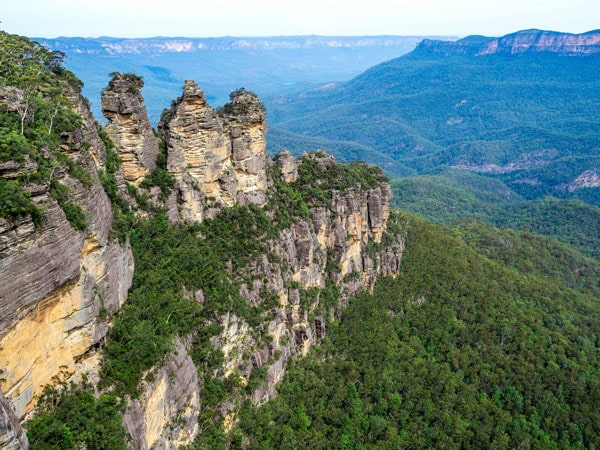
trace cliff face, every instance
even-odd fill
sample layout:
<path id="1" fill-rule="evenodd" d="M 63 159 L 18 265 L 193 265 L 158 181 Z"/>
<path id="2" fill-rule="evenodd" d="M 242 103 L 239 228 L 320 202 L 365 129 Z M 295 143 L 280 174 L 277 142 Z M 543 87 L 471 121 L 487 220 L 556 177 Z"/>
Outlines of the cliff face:
<path id="1" fill-rule="evenodd" d="M 129 246 L 112 239 L 109 234 L 113 218 L 110 203 L 98 179 L 97 170 L 104 167 L 106 155 L 90 114 L 81 98 L 74 94 L 75 107 L 82 115 L 83 125 L 73 132 L 63 136 L 60 151 L 66 158 L 82 167 L 89 174 L 89 183 L 84 184 L 71 175 L 66 165 L 58 165 L 53 172 L 54 180 L 68 187 L 70 199 L 82 207 L 86 220 L 86 230 L 82 232 L 73 228 L 56 200 L 51 196 L 49 183 L 32 182 L 25 185 L 35 205 L 45 211 L 41 224 L 37 227 L 30 216 L 15 220 L 0 219 L 0 271 L 2 275 L 0 286 L 0 368 L 4 380 L 1 385 L 2 391 L 11 402 L 17 417 L 21 418 L 34 407 L 36 395 L 64 368 L 71 374 L 84 365 L 92 347 L 104 337 L 109 324 L 100 311 L 114 314 L 125 301 L 133 271 L 133 258 Z M 9 161 L 0 166 L 0 176 L 6 178 L 15 177 L 21 164 L 37 166 L 35 162 L 16 163 Z"/>
<path id="2" fill-rule="evenodd" d="M 115 74 L 107 88 L 103 93 L 101 105 L 103 114 L 109 121 L 105 129 L 117 148 L 122 161 L 122 166 L 125 180 L 137 186 L 148 173 L 155 169 L 157 157 L 159 150 L 159 141 L 155 135 L 148 119 L 143 99 L 141 93 L 143 82 L 139 77 L 129 74 Z"/>
<path id="3" fill-rule="evenodd" d="M 568 55 L 587 55 L 600 52 L 600 31 L 596 30 L 581 34 L 573 34 L 531 29 L 521 31 L 498 38 L 491 38 L 480 36 L 471 36 L 455 41 L 424 40 L 417 46 L 418 51 L 436 54 L 449 55 L 455 54 L 460 55 L 478 56 L 492 54 L 518 54 L 528 52 L 547 52 Z"/>
<path id="4" fill-rule="evenodd" d="M 277 302 L 251 324 L 235 309 L 217 318 L 222 331 L 211 339 L 212 348 L 222 354 L 222 362 L 217 370 L 221 377 L 234 380 L 241 386 L 220 403 L 212 414 L 213 420 L 218 418 L 226 431 L 234 425 L 239 407 L 247 397 L 255 404 L 264 403 L 274 396 L 277 384 L 282 380 L 289 360 L 295 355 L 304 355 L 325 336 L 328 324 L 346 304 L 346 299 L 360 289 L 370 289 L 379 277 L 398 274 L 405 242 L 402 232 L 387 230 L 391 189 L 385 181 L 369 187 L 358 186 L 343 191 L 331 190 L 325 203 L 310 207 L 305 218 L 295 218 L 291 225 L 280 230 L 277 235 L 266 242 L 266 251 L 253 257 L 251 263 L 239 274 L 232 272 L 230 276 L 240 282 L 239 294 L 250 306 L 259 307 L 272 295 Z M 127 408 L 125 424 L 130 435 L 135 437 L 134 448 L 144 450 L 151 448 L 175 449 L 179 445 L 191 442 L 202 429 L 196 420 L 202 412 L 203 384 L 197 377 L 198 369 L 188 356 L 185 341 L 178 341 L 176 351 L 169 357 L 165 367 L 157 370 L 151 378 L 152 382 L 143 382 L 143 395 Z M 337 166 L 334 158 L 325 154 L 306 154 L 297 161 L 284 152 L 273 164 L 282 171 L 280 181 L 294 184 L 300 168 L 309 163 L 325 174 Z M 192 298 L 203 303 L 203 292 L 189 293 Z M 262 374 L 257 382 L 256 371 Z M 273 178 L 268 184 L 279 182 Z M 315 183 L 324 181 L 320 176 Z"/>
<path id="5" fill-rule="evenodd" d="M 271 263 L 266 255 L 258 259 L 253 269 L 254 281 L 250 284 L 243 284 L 240 293 L 250 304 L 259 303 L 259 294 L 263 288 L 278 295 L 280 306 L 266 327 L 272 338 L 270 344 L 262 348 L 250 339 L 243 339 L 244 332 L 238 321 L 228 317 L 223 322 L 225 330 L 218 347 L 228 348 L 222 344 L 232 343 L 232 349 L 224 352 L 229 371 L 237 370 L 248 378 L 254 369 L 265 366 L 267 370 L 264 382 L 252 392 L 251 398 L 256 405 L 267 401 L 274 395 L 276 386 L 285 373 L 286 363 L 293 354 L 304 354 L 324 336 L 330 318 L 337 316 L 347 299 L 360 289 L 371 289 L 378 277 L 398 274 L 404 246 L 403 235 L 391 235 L 391 242 L 381 246 L 389 215 L 390 186 L 383 182 L 378 187 L 354 190 L 347 192 L 332 191 L 329 205 L 310 208 L 310 218 L 297 221 L 288 229 L 282 231 L 277 239 L 270 242 L 270 250 L 278 257 Z M 309 159 L 324 167 L 335 164 L 335 159 L 330 155 L 306 154 L 302 159 Z M 256 348 L 248 362 L 230 356 L 243 354 L 244 347 Z M 337 294 L 333 302 L 323 292 L 328 287 L 335 287 Z M 379 244 L 380 248 L 375 252 L 369 250 Z M 282 159 L 278 158 L 276 164 L 282 166 Z M 283 160 L 288 168 L 290 160 Z M 283 180 L 288 176 L 282 172 Z"/>
<path id="6" fill-rule="evenodd" d="M 230 277 L 240 283 L 240 295 L 251 307 L 260 307 L 268 296 L 277 298 L 277 305 L 251 324 L 234 310 L 218 317 L 221 333 L 211 339 L 211 346 L 224 356 L 218 371 L 221 377 L 237 379 L 242 386 L 252 383 L 253 388 L 238 392 L 218 405 L 215 418 L 220 417 L 225 430 L 234 425 L 237 409 L 245 397 L 257 404 L 263 403 L 274 395 L 277 383 L 282 379 L 288 360 L 294 355 L 303 355 L 325 335 L 327 325 L 357 290 L 371 288 L 379 276 L 398 274 L 403 249 L 403 236 L 389 233 L 387 243 L 383 243 L 389 216 L 390 186 L 384 180 L 365 186 L 358 182 L 348 189 L 332 190 L 327 179 L 338 167 L 334 158 L 324 153 L 306 154 L 296 161 L 289 152 L 281 152 L 273 162 L 265 152 L 265 109 L 254 94 L 241 89 L 231 94 L 231 103 L 216 111 L 209 106 L 201 89 L 192 81 L 186 81 L 182 94 L 162 116 L 159 131 L 166 144 L 167 170 L 175 180 L 173 192 L 164 204 L 172 221 L 200 222 L 209 217 L 214 217 L 224 208 L 236 205 L 254 205 L 263 207 L 273 215 L 272 192 L 278 183 L 288 184 L 293 189 L 302 189 L 301 170 L 305 165 L 317 174 L 314 183 L 322 185 L 327 199 L 314 204 L 266 243 L 267 252 L 256 256 L 242 274 L 230 273 Z M 187 341 L 183 338 L 164 366 L 144 379 L 142 396 L 130 403 L 125 414 L 125 424 L 136 449 L 173 448 L 192 441 L 199 430 L 197 419 L 201 413 L 202 382 L 198 380 L 198 370 L 188 355 Z M 119 135 L 126 123 L 113 121 L 113 135 Z M 203 302 L 202 290 L 189 295 Z M 280 204 L 284 215 L 293 214 Z M 118 104 L 124 102 L 117 96 L 111 100 Z M 256 382 L 257 369 L 264 375 Z M 118 153 L 123 154 L 120 144 L 116 143 Z"/>
<path id="7" fill-rule="evenodd" d="M 159 127 L 167 146 L 168 161 L 166 167 L 176 180 L 175 191 L 179 210 L 171 213 L 171 220 L 201 221 L 206 217 L 214 216 L 220 209 L 237 203 L 262 205 L 265 201 L 266 181 L 265 165 L 267 161 L 265 149 L 266 122 L 264 109 L 254 94 L 247 92 L 232 93 L 232 101 L 218 113 L 209 106 L 201 89 L 193 81 L 187 80 L 184 86 L 183 96 L 173 103 L 171 109 L 164 112 Z"/>
<path id="8" fill-rule="evenodd" d="M 198 431 L 198 416 L 200 408 L 200 386 L 197 367 L 193 363 L 188 353 L 188 343 L 183 340 L 178 340 L 175 345 L 175 350 L 168 358 L 164 365 L 153 373 L 154 382 L 146 382 L 142 389 L 143 393 L 141 397 L 130 402 L 124 418 L 124 424 L 133 440 L 132 448 L 139 449 L 176 449 L 183 445 L 191 444 Z"/>
<path id="9" fill-rule="evenodd" d="M 292 355 L 303 355 L 327 333 L 327 325 L 357 290 L 372 287 L 378 277 L 397 274 L 403 253 L 403 233 L 387 230 L 391 189 L 380 173 L 363 166 L 338 166 L 334 158 L 321 152 L 306 154 L 298 161 L 284 151 L 273 162 L 265 152 L 265 109 L 254 94 L 241 89 L 231 94 L 231 102 L 218 111 L 211 109 L 199 87 L 192 80 L 185 83 L 183 95 L 163 115 L 159 128 L 166 145 L 167 169 L 155 167 L 159 144 L 147 120 L 138 77 L 115 75 L 102 100 L 105 114 L 111 122 L 105 128 L 122 160 L 122 169 L 111 168 L 113 179 L 106 185 L 110 157 L 84 101 L 74 92 L 74 105 L 83 122 L 76 130 L 61 135 L 60 149 L 49 155 L 56 159 L 49 181 L 23 181 L 22 172 L 38 169 L 33 157 L 1 162 L 0 177 L 22 181 L 34 204 L 44 211 L 41 223 L 29 215 L 12 220 L 0 219 L 0 264 L 5 282 L 0 285 L 0 372 L 2 380 L 0 400 L 0 440 L 6 448 L 24 448 L 27 444 L 18 422 L 34 409 L 37 395 L 61 373 L 74 378 L 91 371 L 91 379 L 98 381 L 98 348 L 108 332 L 109 322 L 122 306 L 132 282 L 133 258 L 130 247 L 112 238 L 113 206 L 104 189 L 112 196 L 124 191 L 136 192 L 136 200 L 145 194 L 140 182 L 159 169 L 173 177 L 175 186 L 169 198 L 156 194 L 139 214 L 152 214 L 155 207 L 167 209 L 172 221 L 199 222 L 231 206 L 241 211 L 253 211 L 276 228 L 261 238 L 260 254 L 253 255 L 248 266 L 234 270 L 233 260 L 226 262 L 223 276 L 239 293 L 239 298 L 256 316 L 235 307 L 212 314 L 205 325 L 218 327 L 203 344 L 220 355 L 216 368 L 202 369 L 194 334 L 175 338 L 172 352 L 143 376 L 137 397 L 124 399 L 127 403 L 123 421 L 130 438 L 131 449 L 173 449 L 193 443 L 208 419 L 227 430 L 235 423 L 237 411 L 246 398 L 259 405 L 272 397 Z M 237 383 L 231 394 L 210 405 L 204 404 L 206 383 L 212 378 Z M 53 190 L 60 184 L 71 202 L 81 207 L 84 223 L 75 225 Z M 291 212 L 282 198 L 288 194 L 293 202 L 302 197 L 302 210 Z M 203 289 L 189 294 L 190 300 L 204 303 Z"/>
<path id="10" fill-rule="evenodd" d="M 26 436 L 20 425 L 18 418 L 15 415 L 10 404 L 0 392 L 0 448 L 7 450 L 27 450 L 29 446 Z"/>

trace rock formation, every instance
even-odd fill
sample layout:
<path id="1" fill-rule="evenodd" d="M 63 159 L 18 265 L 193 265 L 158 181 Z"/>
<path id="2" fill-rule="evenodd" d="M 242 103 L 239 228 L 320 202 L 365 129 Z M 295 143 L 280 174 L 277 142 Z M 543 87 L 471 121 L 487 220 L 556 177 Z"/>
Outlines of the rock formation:
<path id="1" fill-rule="evenodd" d="M 327 187 L 318 203 L 305 203 L 303 212 L 264 241 L 265 252 L 256 256 L 240 275 L 231 270 L 228 276 L 238 284 L 240 297 L 255 308 L 270 298 L 268 312 L 250 320 L 234 309 L 211 319 L 219 322 L 221 331 L 208 342 L 224 357 L 213 377 L 238 377 L 241 385 L 254 384 L 217 404 L 215 413 L 226 430 L 234 424 L 238 407 L 246 397 L 258 405 L 272 397 L 291 356 L 304 354 L 324 336 L 328 323 L 358 289 L 371 288 L 379 276 L 398 274 L 403 248 L 403 237 L 387 232 L 391 188 L 381 176 L 367 186 L 358 181 L 338 190 L 329 186 L 328 174 L 340 172 L 334 158 L 322 152 L 310 153 L 297 160 L 288 152 L 281 152 L 273 163 L 265 151 L 266 120 L 264 107 L 253 93 L 241 89 L 231 94 L 231 103 L 216 111 L 208 105 L 202 91 L 193 81 L 186 81 L 183 94 L 163 115 L 159 128 L 167 147 L 167 169 L 176 182 L 170 198 L 152 198 L 154 207 L 165 207 L 173 221 L 198 222 L 236 204 L 258 206 L 271 215 L 286 205 L 273 206 L 271 197 L 276 186 L 302 190 L 301 168 L 308 163 L 323 179 L 312 180 Z M 112 206 L 100 183 L 97 171 L 105 169 L 108 156 L 88 109 L 79 98 L 76 105 L 85 125 L 62 139 L 61 153 L 88 171 L 92 181 L 87 184 L 69 174 L 68 165 L 58 165 L 53 176 L 70 189 L 70 197 L 86 211 L 86 232 L 73 228 L 45 183 L 28 183 L 34 203 L 45 208 L 43 224 L 35 227 L 31 216 L 11 221 L 0 219 L 0 268 L 7 282 L 0 284 L 0 366 L 4 398 L 0 396 L 0 441 L 19 449 L 22 434 L 17 422 L 35 407 L 35 396 L 58 374 L 77 375 L 98 369 L 98 355 L 94 350 L 107 333 L 110 319 L 123 304 L 132 281 L 133 259 L 130 247 L 111 238 Z M 123 423 L 130 437 L 130 447 L 140 450 L 153 448 L 172 449 L 191 444 L 201 428 L 197 420 L 202 412 L 203 382 L 191 356 L 194 336 L 176 338 L 173 352 L 143 376 L 139 397 L 128 400 Z M 109 123 L 106 127 L 124 164 L 114 180 L 117 191 L 126 192 L 125 180 L 137 187 L 155 169 L 158 145 L 147 119 L 140 92 L 141 80 L 133 75 L 115 75 L 101 101 Z M 0 177 L 15 178 L 24 168 L 35 169 L 35 162 L 28 159 L 0 164 Z M 202 304 L 204 296 L 201 290 L 188 295 Z M 260 367 L 261 380 L 252 379 Z"/>
<path id="2" fill-rule="evenodd" d="M 581 34 L 564 33 L 532 29 L 517 32 L 498 38 L 479 36 L 471 36 L 455 41 L 446 41 L 425 39 L 417 46 L 418 50 L 430 53 L 446 55 L 459 54 L 477 56 L 491 54 L 518 54 L 526 52 L 545 52 L 569 55 L 586 55 L 600 52 L 600 31 L 596 30 Z"/>
<path id="3" fill-rule="evenodd" d="M 107 88 L 103 93 L 101 103 L 103 114 L 109 121 L 105 129 L 117 148 L 121 159 L 125 180 L 135 185 L 139 184 L 149 172 L 153 171 L 156 166 L 156 161 L 159 150 L 159 140 L 155 135 L 148 119 L 141 92 L 143 85 L 141 78 L 131 74 L 117 74 L 113 76 Z"/>
<path id="4" fill-rule="evenodd" d="M 298 169 L 296 161 L 292 154 L 287 150 L 283 150 L 276 155 L 274 162 L 281 172 L 283 181 L 290 183 L 296 181 L 298 178 Z"/>
<path id="5" fill-rule="evenodd" d="M 230 103 L 218 112 L 209 106 L 202 90 L 192 80 L 185 81 L 182 97 L 174 102 L 171 108 L 163 113 L 159 128 L 167 146 L 168 162 L 166 167 L 176 180 L 175 191 L 179 206 L 178 217 L 172 216 L 173 220 L 201 221 L 206 217 L 214 216 L 222 207 L 231 206 L 236 203 L 261 205 L 265 203 L 266 179 L 265 167 L 267 160 L 265 139 L 266 129 L 265 109 L 254 94 L 240 90 L 232 94 Z"/>
<path id="6" fill-rule="evenodd" d="M 18 419 L 15 415 L 10 404 L 0 392 L 0 448 L 4 450 L 27 450 L 29 446 L 25 433 L 21 427 Z"/>
<path id="7" fill-rule="evenodd" d="M 98 179 L 97 170 L 104 167 L 106 155 L 92 118 L 82 99 L 74 94 L 76 107 L 83 115 L 84 126 L 63 137 L 61 153 L 87 170 L 92 183 L 87 187 L 70 175 L 65 166 L 55 168 L 54 178 L 69 188 L 71 199 L 82 207 L 86 215 L 87 229 L 84 233 L 74 229 L 57 203 L 49 194 L 49 183 L 31 182 L 25 186 L 35 204 L 45 210 L 42 224 L 35 226 L 30 216 L 11 221 L 0 218 L 0 271 L 2 278 L 0 285 L 0 368 L 4 381 L 0 384 L 2 391 L 11 402 L 17 417 L 21 418 L 33 408 L 36 396 L 64 367 L 70 375 L 84 365 L 90 351 L 106 334 L 109 324 L 100 311 L 114 314 L 124 303 L 133 274 L 133 258 L 129 246 L 118 242 L 109 235 L 113 219 L 110 202 Z M 15 169 L 2 170 L 15 164 L 10 162 L 0 167 L 0 176 L 10 178 Z M 36 164 L 27 160 L 24 164 Z"/>
<path id="8" fill-rule="evenodd" d="M 155 371 L 152 382 L 145 382 L 141 389 L 143 393 L 141 397 L 131 401 L 125 414 L 124 423 L 133 442 L 132 449 L 143 450 L 154 448 L 175 449 L 183 445 L 191 444 L 198 430 L 198 415 L 200 407 L 200 387 L 198 377 L 198 372 L 189 355 L 184 341 L 178 340 L 175 345 L 176 349 L 169 357 L 163 366 Z"/>
<path id="9" fill-rule="evenodd" d="M 382 182 L 377 188 L 361 189 L 344 193 L 332 191 L 330 205 L 310 208 L 310 218 L 296 221 L 290 228 L 281 232 L 278 239 L 270 241 L 270 249 L 277 257 L 275 262 L 270 262 L 266 254 L 258 259 L 253 269 L 254 280 L 251 285 L 243 284 L 241 293 L 251 305 L 259 301 L 259 293 L 263 288 L 278 295 L 281 306 L 267 326 L 268 331 L 272 338 L 269 345 L 261 349 L 249 337 L 243 339 L 244 327 L 230 317 L 222 323 L 225 330 L 219 343 L 219 348 L 228 349 L 224 344 L 228 342 L 243 342 L 242 346 L 256 348 L 249 361 L 233 361 L 225 351 L 226 360 L 230 371 L 236 368 L 243 374 L 249 376 L 254 368 L 267 365 L 267 375 L 264 383 L 251 395 L 254 403 L 262 403 L 274 395 L 276 385 L 283 377 L 286 362 L 292 354 L 303 354 L 323 337 L 328 319 L 344 306 L 345 299 L 360 289 L 371 288 L 379 276 L 398 274 L 403 250 L 403 236 L 394 236 L 391 244 L 383 245 L 377 253 L 369 251 L 369 247 L 381 243 L 389 215 L 390 185 Z M 325 289 L 329 282 L 338 288 L 340 295 L 335 304 L 324 310 L 320 305 L 323 301 L 321 292 L 308 303 L 301 300 L 311 288 Z M 302 157 L 312 159 L 325 166 L 336 164 L 332 155 L 306 154 Z M 314 315 L 318 310 L 324 312 L 328 316 Z M 238 348 L 233 354 L 243 354 L 243 348 Z M 284 172 L 282 178 L 287 179 L 290 172 Z"/>

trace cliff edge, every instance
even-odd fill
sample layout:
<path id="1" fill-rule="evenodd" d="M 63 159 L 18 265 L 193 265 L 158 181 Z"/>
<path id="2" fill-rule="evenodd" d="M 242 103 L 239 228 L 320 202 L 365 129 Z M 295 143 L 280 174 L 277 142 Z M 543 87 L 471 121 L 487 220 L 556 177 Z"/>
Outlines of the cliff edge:
<path id="1" fill-rule="evenodd" d="M 532 29 L 515 32 L 498 38 L 481 36 L 469 36 L 456 41 L 424 40 L 417 46 L 416 53 L 443 55 L 459 55 L 478 56 L 494 54 L 519 54 L 527 52 L 545 52 L 573 56 L 591 55 L 600 52 L 600 29 L 580 34 L 561 33 L 559 32 Z"/>

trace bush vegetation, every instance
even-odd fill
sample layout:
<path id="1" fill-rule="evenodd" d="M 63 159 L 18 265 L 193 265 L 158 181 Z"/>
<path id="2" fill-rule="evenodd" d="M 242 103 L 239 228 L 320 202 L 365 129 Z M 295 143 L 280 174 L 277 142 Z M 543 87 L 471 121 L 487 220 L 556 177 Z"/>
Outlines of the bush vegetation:
<path id="1" fill-rule="evenodd" d="M 600 365 L 597 358 L 600 317 L 596 294 L 566 286 L 564 275 L 571 269 L 556 272 L 553 266 L 561 260 L 558 253 L 539 267 L 526 271 L 516 257 L 498 257 L 502 264 L 480 254 L 481 246 L 472 247 L 448 235 L 443 228 L 433 226 L 415 217 L 402 216 L 408 223 L 407 246 L 399 278 L 382 280 L 373 293 L 362 293 L 352 299 L 340 322 L 330 329 L 324 342 L 290 367 L 276 397 L 259 408 L 245 404 L 236 433 L 243 435 L 248 448 L 520 448 L 593 448 L 598 446 L 598 376 Z"/>
<path id="2" fill-rule="evenodd" d="M 33 169 L 22 169 L 19 176 L 10 182 L 2 180 L 2 189 L 6 196 L 0 204 L 0 216 L 9 220 L 30 215 L 36 225 L 42 224 L 42 210 L 31 203 L 27 187 L 30 181 L 49 185 L 51 196 L 57 199 L 71 225 L 79 231 L 85 230 L 86 226 L 83 209 L 71 199 L 55 177 L 59 167 L 65 167 L 69 175 L 78 180 L 86 187 L 91 186 L 91 177 L 85 168 L 73 159 L 63 155 L 60 147 L 64 134 L 71 132 L 82 126 L 81 117 L 73 111 L 73 99 L 81 89 L 81 82 L 70 72 L 65 69 L 62 64 L 65 55 L 61 52 L 51 52 L 42 46 L 23 37 L 0 32 L 0 90 L 4 106 L 0 115 L 0 162 L 14 161 L 18 163 L 33 162 Z"/>

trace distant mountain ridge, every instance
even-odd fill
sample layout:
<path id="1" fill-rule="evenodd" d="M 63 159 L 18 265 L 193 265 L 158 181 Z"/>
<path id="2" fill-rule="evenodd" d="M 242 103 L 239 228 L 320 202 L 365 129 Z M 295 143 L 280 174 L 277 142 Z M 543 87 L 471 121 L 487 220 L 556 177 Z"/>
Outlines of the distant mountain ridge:
<path id="1" fill-rule="evenodd" d="M 314 89 L 281 99 L 270 108 L 270 150 L 287 147 L 292 153 L 303 151 L 308 139 L 341 159 L 352 160 L 358 158 L 382 166 L 391 176 L 430 175 L 449 167 L 460 168 L 501 180 L 516 194 L 529 201 L 549 195 L 561 198 L 574 198 L 600 206 L 600 137 L 598 96 L 600 91 L 600 30 L 579 35 L 535 30 L 525 30 L 497 38 L 471 36 L 455 42 L 423 41 L 415 51 L 371 68 L 347 83 L 340 83 L 328 89 Z"/>
<path id="2" fill-rule="evenodd" d="M 317 36 L 253 37 L 229 37 L 211 38 L 159 37 L 134 39 L 113 37 L 85 38 L 81 37 L 33 38 L 38 42 L 51 50 L 64 52 L 67 56 L 65 65 L 84 82 L 83 94 L 91 101 L 92 109 L 97 118 L 102 116 L 99 107 L 100 92 L 107 84 L 111 72 L 134 73 L 144 77 L 146 103 L 151 121 L 156 124 L 163 109 L 180 94 L 185 79 L 194 79 L 203 86 L 209 102 L 215 107 L 226 103 L 230 92 L 241 87 L 250 89 L 262 97 L 294 91 L 329 82 L 349 80 L 370 67 L 412 51 L 421 40 L 432 36 L 361 36 L 351 37 Z M 437 36 L 436 40 L 458 38 Z"/>
<path id="3" fill-rule="evenodd" d="M 547 52 L 571 55 L 585 55 L 600 52 L 600 30 L 595 30 L 580 34 L 575 34 L 533 29 L 520 31 L 497 38 L 481 36 L 469 36 L 456 41 L 446 41 L 426 39 L 419 44 L 416 51 L 433 54 L 478 56 L 492 54 L 519 54 L 527 52 Z"/>
<path id="4" fill-rule="evenodd" d="M 409 51 L 425 38 L 439 40 L 448 38 L 417 36 L 392 36 L 388 35 L 378 36 L 329 36 L 308 35 L 304 36 L 254 37 L 233 37 L 199 38 L 177 37 L 129 38 L 107 37 L 90 38 L 76 37 L 59 37 L 54 39 L 38 38 L 32 38 L 42 44 L 54 50 L 76 53 L 115 55 L 122 54 L 132 54 L 212 51 L 253 50 L 294 49 L 340 48 L 393 47 L 401 47 Z"/>

